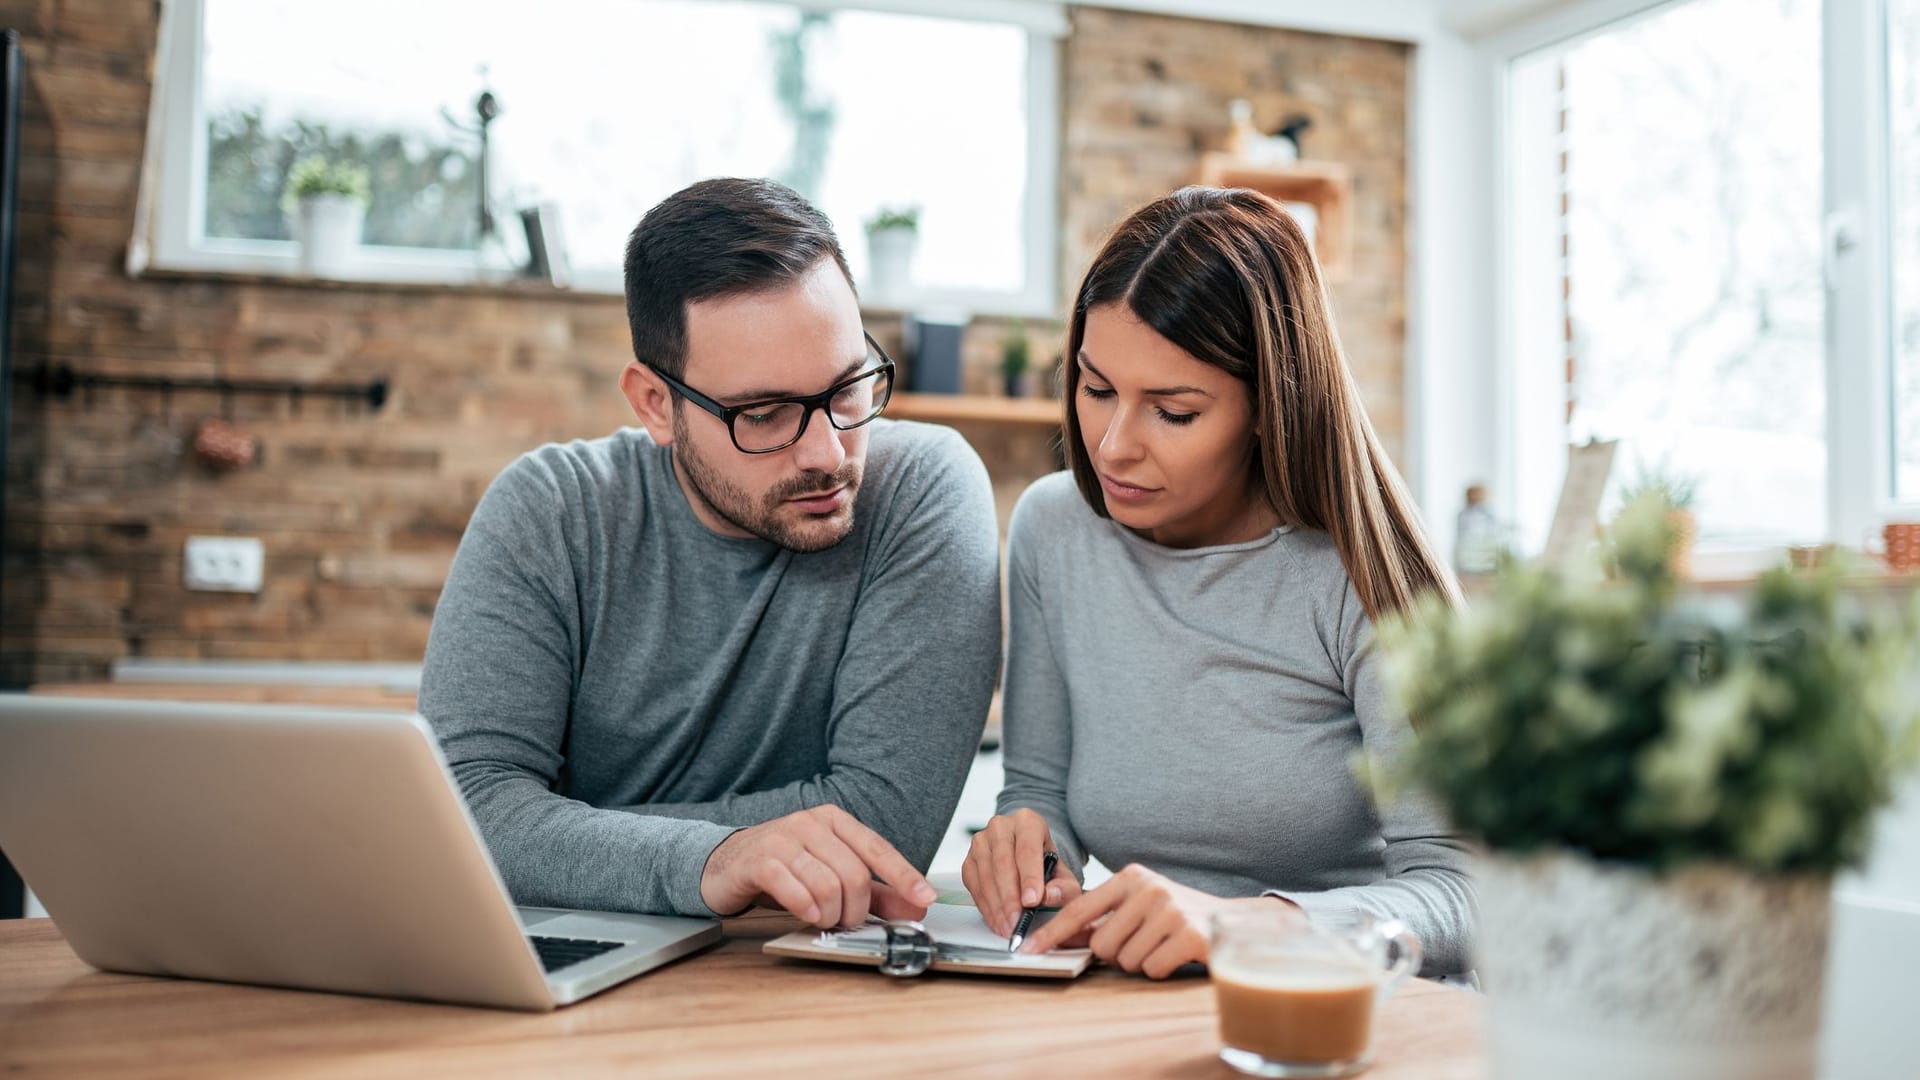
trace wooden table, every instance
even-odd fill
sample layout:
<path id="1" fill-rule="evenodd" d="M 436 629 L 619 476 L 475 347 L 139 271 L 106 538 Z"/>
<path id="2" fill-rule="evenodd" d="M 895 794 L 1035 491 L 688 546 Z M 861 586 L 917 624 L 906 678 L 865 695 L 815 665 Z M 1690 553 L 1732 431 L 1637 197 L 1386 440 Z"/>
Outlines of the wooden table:
<path id="1" fill-rule="evenodd" d="M 904 1075 L 1213 1077 L 1237 1076 L 1218 1061 L 1211 989 L 1200 977 L 1157 983 L 1102 968 L 1070 983 L 938 975 L 894 981 L 867 970 L 774 959 L 759 952 L 762 942 L 797 927 L 786 915 L 758 912 L 728 922 L 725 944 L 564 1009 L 540 1015 L 101 973 L 80 962 L 48 919 L 0 923 L 0 1074 L 471 1076 L 897 1076 Z M 1384 1006 L 1369 1080 L 1461 1080 L 1483 1076 L 1479 995 L 1414 980 Z"/>

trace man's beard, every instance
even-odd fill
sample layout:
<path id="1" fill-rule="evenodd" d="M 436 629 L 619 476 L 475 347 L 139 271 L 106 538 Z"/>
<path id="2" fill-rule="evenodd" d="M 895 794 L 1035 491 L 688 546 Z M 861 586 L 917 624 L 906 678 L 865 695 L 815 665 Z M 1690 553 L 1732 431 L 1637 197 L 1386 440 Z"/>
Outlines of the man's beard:
<path id="1" fill-rule="evenodd" d="M 833 474 L 810 472 L 782 481 L 758 500 L 717 473 L 692 448 L 682 421 L 676 410 L 674 452 L 695 495 L 719 517 L 740 530 L 785 548 L 803 553 L 825 550 L 844 540 L 853 528 L 853 503 L 863 475 L 860 466 L 849 459 Z M 846 504 L 832 515 L 812 515 L 786 504 L 789 500 L 810 494 L 827 492 L 846 486 Z"/>

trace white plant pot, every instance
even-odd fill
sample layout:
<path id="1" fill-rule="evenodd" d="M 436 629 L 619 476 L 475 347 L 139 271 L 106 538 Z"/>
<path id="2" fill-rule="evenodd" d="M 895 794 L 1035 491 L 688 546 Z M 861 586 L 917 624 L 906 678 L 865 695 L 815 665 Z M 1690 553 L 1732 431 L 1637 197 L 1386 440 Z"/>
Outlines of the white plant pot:
<path id="1" fill-rule="evenodd" d="M 912 279 L 912 264 L 917 244 L 917 230 L 903 228 L 889 228 L 867 233 L 871 300 L 882 303 L 905 298 Z"/>
<path id="2" fill-rule="evenodd" d="M 303 273 L 322 277 L 343 275 L 351 266 L 359 244 L 365 216 L 365 206 L 357 197 L 338 194 L 304 195 L 299 201 L 296 222 L 296 237 L 299 241 L 300 267 Z"/>
<path id="3" fill-rule="evenodd" d="M 1488 992 L 1489 1054 L 1495 1080 L 1811 1080 L 1815 1075 L 1831 901 L 1831 880 L 1816 877 L 1764 878 L 1721 865 L 1702 865 L 1659 878 L 1635 866 L 1604 864 L 1569 852 L 1520 859 L 1492 856 L 1479 862 L 1478 970 Z"/>

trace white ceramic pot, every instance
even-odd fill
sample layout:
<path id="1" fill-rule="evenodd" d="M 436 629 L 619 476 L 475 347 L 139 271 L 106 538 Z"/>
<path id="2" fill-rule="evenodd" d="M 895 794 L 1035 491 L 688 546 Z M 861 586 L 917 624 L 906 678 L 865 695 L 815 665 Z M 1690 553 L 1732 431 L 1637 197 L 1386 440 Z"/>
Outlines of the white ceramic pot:
<path id="1" fill-rule="evenodd" d="M 917 230 L 904 228 L 888 228 L 867 233 L 870 281 L 869 285 L 870 299 L 883 303 L 905 297 L 912 278 L 912 264 L 917 244 Z"/>
<path id="2" fill-rule="evenodd" d="M 1701 865 L 1659 878 L 1638 867 L 1603 863 L 1565 852 L 1518 859 L 1495 856 L 1480 861 L 1477 964 L 1489 998 L 1489 1052 L 1495 1080 L 1812 1080 L 1817 1071 L 1817 1045 L 1831 903 L 1831 880 L 1814 877 L 1763 878 L 1722 865 Z"/>
<path id="3" fill-rule="evenodd" d="M 365 205 L 357 197 L 339 194 L 304 195 L 299 201 L 296 227 L 300 250 L 300 267 L 303 273 L 318 276 L 340 276 L 351 266 L 359 244 L 365 216 Z"/>

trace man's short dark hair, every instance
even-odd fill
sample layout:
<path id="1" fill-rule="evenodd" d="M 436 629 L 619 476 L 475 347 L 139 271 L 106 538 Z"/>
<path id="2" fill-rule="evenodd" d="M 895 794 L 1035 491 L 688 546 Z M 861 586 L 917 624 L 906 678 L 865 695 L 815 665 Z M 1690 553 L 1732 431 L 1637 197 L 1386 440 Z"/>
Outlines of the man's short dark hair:
<path id="1" fill-rule="evenodd" d="M 704 300 L 757 293 L 795 282 L 824 258 L 831 257 L 852 284 L 845 258 L 828 218 L 791 188 L 766 179 L 723 178 L 700 181 L 665 199 L 647 212 L 630 236 L 625 257 L 625 295 L 635 358 L 679 378 L 684 374 L 687 345 L 687 304 Z"/>

